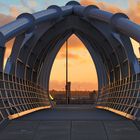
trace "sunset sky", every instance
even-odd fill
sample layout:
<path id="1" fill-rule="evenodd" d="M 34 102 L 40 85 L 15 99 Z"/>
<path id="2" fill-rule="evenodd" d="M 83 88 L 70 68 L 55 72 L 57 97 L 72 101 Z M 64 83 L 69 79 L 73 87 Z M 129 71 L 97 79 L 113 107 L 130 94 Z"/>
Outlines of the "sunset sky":
<path id="1" fill-rule="evenodd" d="M 95 67 L 87 50 L 79 39 L 74 35 L 72 35 L 69 40 L 69 79 L 72 83 L 72 90 L 92 90 L 97 89 L 98 85 Z M 46 9 L 48 6 L 53 5 L 57 5 L 62 6 L 66 4 L 69 0 L 0 0 L 0 24 L 1 26 L 13 20 L 20 14 L 24 12 L 34 13 L 34 12 Z M 96 5 L 101 9 L 115 13 L 118 12 L 123 12 L 127 14 L 130 18 L 132 20 L 138 24 L 140 24 L 140 0 L 115 0 L 117 1 L 111 0 L 76 0 L 79 2 L 84 5 L 94 4 Z M 50 89 L 55 89 L 64 90 L 65 76 L 65 44 L 64 44 L 57 56 L 52 68 L 50 84 Z M 13 41 L 14 40 L 10 41 L 6 44 L 7 47 L 5 55 L 5 62 L 10 54 L 13 42 Z M 138 50 L 139 44 L 133 40 L 132 41 L 137 57 L 139 57 L 139 53 Z"/>

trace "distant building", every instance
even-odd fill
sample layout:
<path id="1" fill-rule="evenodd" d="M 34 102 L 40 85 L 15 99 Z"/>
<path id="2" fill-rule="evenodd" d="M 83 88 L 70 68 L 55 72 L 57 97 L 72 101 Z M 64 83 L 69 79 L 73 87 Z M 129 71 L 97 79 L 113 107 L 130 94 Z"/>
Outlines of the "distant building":
<path id="1" fill-rule="evenodd" d="M 59 94 L 55 94 L 55 95 L 54 99 L 57 100 L 61 100 L 66 98 L 65 94 L 61 93 Z"/>
<path id="2" fill-rule="evenodd" d="M 86 104 L 94 104 L 96 102 L 97 96 L 97 91 L 93 90 L 95 91 L 70 91 L 70 96 L 69 94 L 70 98 L 70 103 L 75 104 L 73 103 L 79 104 L 83 104 L 81 103 Z M 66 91 L 63 91 L 51 90 L 50 93 L 53 97 L 55 102 L 58 104 L 63 104 L 67 103 L 66 100 Z"/>

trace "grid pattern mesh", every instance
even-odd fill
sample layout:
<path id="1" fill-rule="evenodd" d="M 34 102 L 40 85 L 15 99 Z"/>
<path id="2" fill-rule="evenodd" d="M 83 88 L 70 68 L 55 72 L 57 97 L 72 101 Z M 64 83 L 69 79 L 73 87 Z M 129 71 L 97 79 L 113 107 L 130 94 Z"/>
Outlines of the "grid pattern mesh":
<path id="1" fill-rule="evenodd" d="M 116 110 L 120 111 L 135 117 L 136 119 L 138 116 L 138 112 L 140 108 L 140 73 L 138 74 L 136 74 L 130 77 L 127 77 L 121 80 L 122 81 L 117 81 L 106 86 L 102 88 L 101 93 L 99 96 L 97 104 L 97 106 L 107 107 Z"/>
<path id="2" fill-rule="evenodd" d="M 39 107 L 47 106 L 50 105 L 50 104 L 47 91 L 42 88 L 40 87 L 42 86 L 37 85 L 32 82 L 23 80 L 24 79 L 17 78 L 14 76 L 2 73 L 0 73 L 0 122 L 6 118 L 7 118 L 8 115 L 12 115 L 24 111 Z"/>

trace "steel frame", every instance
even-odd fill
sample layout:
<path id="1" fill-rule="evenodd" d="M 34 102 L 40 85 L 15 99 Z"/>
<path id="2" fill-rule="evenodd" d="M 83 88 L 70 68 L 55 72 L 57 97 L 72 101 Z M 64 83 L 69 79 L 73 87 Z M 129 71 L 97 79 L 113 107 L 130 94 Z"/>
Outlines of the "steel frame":
<path id="1" fill-rule="evenodd" d="M 113 14 L 105 11 L 100 10 L 97 6 L 91 5 L 86 7 L 82 6 L 77 2 L 71 1 L 66 4 L 66 6 L 60 7 L 54 5 L 45 10 L 33 14 L 25 13 L 18 16 L 16 20 L 0 28 L 0 82 L 0 121 L 7 118 L 12 115 L 15 119 L 19 114 L 26 114 L 25 111 L 30 112 L 50 106 L 49 96 L 48 95 L 50 74 L 52 65 L 59 50 L 66 40 L 73 34 L 75 34 L 82 41 L 89 52 L 95 64 L 98 78 L 98 94 L 97 107 L 112 111 L 131 119 L 136 119 L 140 117 L 139 113 L 140 103 L 140 64 L 134 53 L 130 39 L 130 37 L 139 42 L 140 42 L 140 26 L 130 21 L 128 17 L 122 13 Z M 6 64 L 6 68 L 3 70 L 3 63 L 5 51 L 5 43 L 13 38 L 15 38 L 11 54 Z"/>

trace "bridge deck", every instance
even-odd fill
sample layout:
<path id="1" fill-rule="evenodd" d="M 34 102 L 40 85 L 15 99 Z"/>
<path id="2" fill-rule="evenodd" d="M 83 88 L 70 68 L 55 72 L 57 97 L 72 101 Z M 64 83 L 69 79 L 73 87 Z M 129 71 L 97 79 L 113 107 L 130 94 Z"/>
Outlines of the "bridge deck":
<path id="1" fill-rule="evenodd" d="M 8 126 L 3 129 L 4 130 L 0 132 L 0 140 L 130 140 L 134 139 L 135 140 L 139 140 L 140 136 L 140 132 L 132 121 L 128 120 L 125 119 L 113 113 L 102 110 L 99 110 L 94 108 L 90 106 L 59 106 L 53 110 L 51 109 L 36 112 L 18 119 L 11 121 L 8 125 Z"/>

